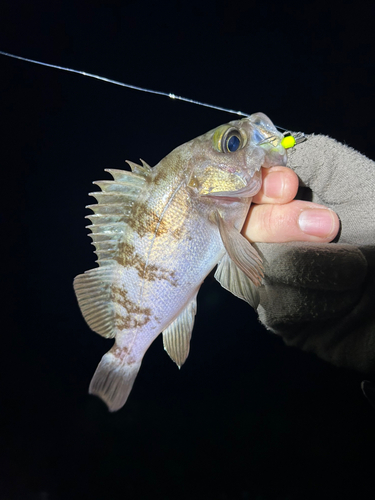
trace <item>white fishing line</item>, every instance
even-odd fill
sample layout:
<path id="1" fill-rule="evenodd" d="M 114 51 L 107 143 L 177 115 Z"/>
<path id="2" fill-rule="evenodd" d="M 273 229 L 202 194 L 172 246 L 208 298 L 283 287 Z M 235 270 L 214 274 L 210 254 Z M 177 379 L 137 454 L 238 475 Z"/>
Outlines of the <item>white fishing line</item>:
<path id="1" fill-rule="evenodd" d="M 27 58 L 1 51 L 0 54 L 9 57 L 17 59 L 39 65 L 77 74 L 99 80 L 108 83 L 123 87 L 148 93 L 168 97 L 171 99 L 178 100 L 218 110 L 245 117 L 250 115 L 243 112 L 225 108 L 218 106 L 201 102 L 174 94 L 145 88 L 125 83 L 115 80 L 98 75 L 82 71 L 53 64 L 43 62 Z"/>
<path id="2" fill-rule="evenodd" d="M 180 96 L 174 94 L 133 85 L 129 84 L 105 77 L 83 71 L 44 62 L 20 56 L 2 51 L 0 51 L 0 55 L 43 66 L 68 72 L 80 75 L 126 88 L 156 95 L 167 97 L 174 100 L 178 100 L 189 103 L 237 115 L 237 116 L 248 117 L 249 114 L 231 109 L 206 103 Z M 289 133 L 288 129 L 275 125 L 276 128 Z"/>

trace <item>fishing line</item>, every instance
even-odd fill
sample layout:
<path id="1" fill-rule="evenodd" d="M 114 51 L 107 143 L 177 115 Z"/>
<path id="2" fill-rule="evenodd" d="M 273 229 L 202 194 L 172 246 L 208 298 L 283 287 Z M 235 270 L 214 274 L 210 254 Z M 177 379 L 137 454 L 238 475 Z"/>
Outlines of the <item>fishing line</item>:
<path id="1" fill-rule="evenodd" d="M 150 89 L 125 83 L 112 79 L 91 73 L 44 62 L 16 55 L 2 51 L 0 51 L 1 55 L 31 63 L 76 74 L 84 76 L 115 85 L 143 92 L 166 97 L 174 100 L 178 100 L 189 103 L 225 112 L 239 116 L 247 117 L 250 116 L 246 113 L 206 103 L 169 93 Z M 276 127 L 284 132 L 285 139 L 289 139 L 285 143 L 284 147 L 292 147 L 296 144 L 306 139 L 303 133 L 299 132 L 297 134 L 293 133 L 282 127 L 275 125 Z M 272 140 L 274 138 L 268 138 L 268 140 Z"/>
<path id="2" fill-rule="evenodd" d="M 245 117 L 250 115 L 243 112 L 225 108 L 218 106 L 200 102 L 195 100 L 169 93 L 145 88 L 125 83 L 115 80 L 98 75 L 86 72 L 39 61 L 0 51 L 0 54 L 9 57 L 17 59 L 39 65 L 77 74 L 88 77 L 119 86 L 152 94 L 168 97 L 175 100 L 178 100 L 218 110 Z"/>

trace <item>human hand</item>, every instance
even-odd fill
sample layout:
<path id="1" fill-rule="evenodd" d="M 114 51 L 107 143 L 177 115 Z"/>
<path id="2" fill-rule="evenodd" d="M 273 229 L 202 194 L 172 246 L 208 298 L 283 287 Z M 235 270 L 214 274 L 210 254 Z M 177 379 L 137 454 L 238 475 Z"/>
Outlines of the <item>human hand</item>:
<path id="1" fill-rule="evenodd" d="M 242 230 L 245 237 L 252 242 L 277 243 L 296 241 L 328 242 L 333 240 L 339 231 L 340 223 L 336 213 L 322 205 L 300 200 L 294 200 L 298 190 L 299 183 L 298 176 L 289 168 L 281 166 L 277 166 L 262 170 L 263 181 L 261 190 L 253 199 L 249 213 Z"/>
<path id="2" fill-rule="evenodd" d="M 285 193 L 279 198 L 283 202 L 277 203 L 270 194 L 267 181 L 255 201 L 260 204 L 254 206 L 244 227 L 244 234 L 252 241 L 262 241 L 256 247 L 262 256 L 265 267 L 265 277 L 262 285 L 258 290 L 258 312 L 261 322 L 270 330 L 282 336 L 286 343 L 310 351 L 337 365 L 352 367 L 364 371 L 375 370 L 375 310 L 372 303 L 375 292 L 375 202 L 373 194 L 375 183 L 375 164 L 359 153 L 325 136 L 312 136 L 304 143 L 297 146 L 290 152 L 288 164 L 300 177 L 302 185 L 311 188 L 311 202 L 325 205 L 338 213 L 342 224 L 339 243 L 326 243 L 334 238 L 338 230 L 338 220 L 334 214 L 300 200 L 290 201 L 296 188 L 294 175 L 290 176 L 284 185 Z M 333 226 L 319 221 L 317 225 L 309 224 L 310 233 L 302 231 L 298 223 L 300 215 L 305 212 L 309 215 L 331 213 Z M 289 242 L 293 239 L 302 243 Z"/>

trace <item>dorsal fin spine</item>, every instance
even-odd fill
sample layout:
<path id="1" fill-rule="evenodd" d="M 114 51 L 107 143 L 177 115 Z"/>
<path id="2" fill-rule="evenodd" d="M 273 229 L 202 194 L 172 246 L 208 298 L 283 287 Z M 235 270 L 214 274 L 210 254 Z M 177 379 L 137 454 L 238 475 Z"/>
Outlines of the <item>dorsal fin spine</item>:
<path id="1" fill-rule="evenodd" d="M 127 222 L 132 215 L 132 209 L 145 185 L 146 179 L 153 170 L 142 160 L 142 166 L 128 161 L 133 171 L 131 172 L 125 170 L 111 169 L 106 169 L 107 172 L 111 174 L 114 180 L 103 180 L 94 182 L 102 191 L 88 193 L 99 202 L 87 207 L 94 212 L 86 217 L 92 223 L 86 227 L 92 232 L 89 235 L 95 248 L 95 252 L 99 266 L 104 265 L 106 268 L 110 263 L 118 260 L 118 252 L 119 246 L 129 228 Z"/>

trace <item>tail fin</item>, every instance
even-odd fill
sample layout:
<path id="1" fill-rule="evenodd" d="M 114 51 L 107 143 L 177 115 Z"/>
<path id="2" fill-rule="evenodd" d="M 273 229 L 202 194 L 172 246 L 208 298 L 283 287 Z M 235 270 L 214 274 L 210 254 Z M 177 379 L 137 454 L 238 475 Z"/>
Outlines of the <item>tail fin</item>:
<path id="1" fill-rule="evenodd" d="M 137 363 L 129 364 L 124 360 L 116 356 L 111 350 L 103 356 L 101 361 L 98 366 L 91 381 L 89 389 L 89 393 L 98 396 L 107 404 L 109 411 L 113 412 L 119 410 L 126 402 L 131 390 L 140 367 L 141 362 Z"/>

